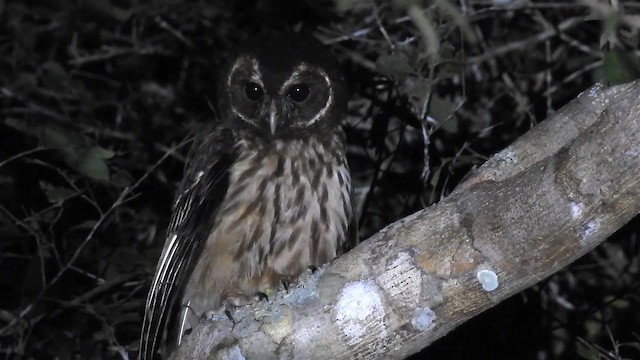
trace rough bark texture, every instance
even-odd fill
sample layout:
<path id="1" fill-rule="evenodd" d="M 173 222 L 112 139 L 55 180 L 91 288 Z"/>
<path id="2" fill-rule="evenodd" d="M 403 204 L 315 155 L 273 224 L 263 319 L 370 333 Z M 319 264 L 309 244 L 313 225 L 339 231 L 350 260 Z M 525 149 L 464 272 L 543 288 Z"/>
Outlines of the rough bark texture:
<path id="1" fill-rule="evenodd" d="M 305 277 L 297 288 L 250 307 L 240 308 L 234 314 L 237 324 L 233 325 L 223 316 L 201 323 L 174 355 L 173 359 L 377 359 L 401 359 L 420 350 L 467 320 L 554 273 L 595 247 L 640 211 L 640 81 L 608 89 L 597 84 L 486 163 L 451 195 L 436 205 L 391 224 L 347 254 L 313 275 Z"/>

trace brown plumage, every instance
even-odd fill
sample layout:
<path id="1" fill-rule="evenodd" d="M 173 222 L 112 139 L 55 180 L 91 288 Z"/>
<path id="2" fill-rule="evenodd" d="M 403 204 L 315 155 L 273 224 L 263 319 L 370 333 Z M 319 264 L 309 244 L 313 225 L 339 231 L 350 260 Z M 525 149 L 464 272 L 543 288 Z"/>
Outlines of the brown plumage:
<path id="1" fill-rule="evenodd" d="M 142 333 L 140 354 L 142 359 L 152 359 L 157 351 L 173 308 L 177 306 L 173 329 L 175 342 L 179 344 L 182 336 L 195 326 L 205 312 L 250 303 L 258 295 L 276 289 L 309 269 L 329 262 L 355 243 L 356 228 L 350 199 L 351 185 L 345 153 L 344 135 L 339 125 L 346 102 L 345 86 L 337 66 L 329 54 L 313 40 L 289 35 L 283 38 L 277 37 L 262 38 L 238 53 L 225 69 L 219 86 L 218 107 L 221 119 L 200 135 L 192 148 L 167 234 L 167 238 L 148 297 Z"/>

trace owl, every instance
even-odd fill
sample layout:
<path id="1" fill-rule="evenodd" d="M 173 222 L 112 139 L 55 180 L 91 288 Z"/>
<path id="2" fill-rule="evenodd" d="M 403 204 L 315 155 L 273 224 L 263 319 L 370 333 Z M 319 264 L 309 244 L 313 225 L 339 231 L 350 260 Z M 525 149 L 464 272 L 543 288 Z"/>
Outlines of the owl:
<path id="1" fill-rule="evenodd" d="M 196 137 L 190 153 L 171 217 L 164 248 L 147 298 L 141 338 L 140 359 L 154 358 L 165 337 L 167 342 L 179 345 L 182 339 L 208 311 L 229 310 L 267 296 L 270 292 L 286 286 L 304 272 L 329 262 L 355 244 L 357 231 L 351 200 L 351 180 L 345 153 L 345 136 L 340 126 L 345 112 L 347 96 L 346 85 L 336 62 L 326 49 L 314 40 L 300 35 L 272 35 L 256 39 L 238 51 L 221 72 L 217 88 L 217 119 Z"/>

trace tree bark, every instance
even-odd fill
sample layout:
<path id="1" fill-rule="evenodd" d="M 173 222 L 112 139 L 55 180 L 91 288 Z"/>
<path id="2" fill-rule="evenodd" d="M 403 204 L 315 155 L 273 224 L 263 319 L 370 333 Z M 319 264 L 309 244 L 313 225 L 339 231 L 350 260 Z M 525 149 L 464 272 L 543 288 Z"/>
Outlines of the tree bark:
<path id="1" fill-rule="evenodd" d="M 353 250 L 312 275 L 303 277 L 296 288 L 251 306 L 240 308 L 234 313 L 235 325 L 223 316 L 204 321 L 173 355 L 174 359 L 232 358 L 237 359 L 401 359 L 420 350 L 467 320 L 554 273 L 588 252 L 640 212 L 640 81 L 610 88 L 597 84 L 492 158 L 475 172 L 448 197 L 439 203 L 389 225 Z"/>

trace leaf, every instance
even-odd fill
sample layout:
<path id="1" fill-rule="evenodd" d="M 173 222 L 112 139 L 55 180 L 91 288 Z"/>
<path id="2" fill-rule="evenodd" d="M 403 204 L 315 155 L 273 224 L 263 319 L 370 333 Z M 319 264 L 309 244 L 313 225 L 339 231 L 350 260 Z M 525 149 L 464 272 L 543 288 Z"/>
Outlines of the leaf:
<path id="1" fill-rule="evenodd" d="M 69 76 L 64 68 L 58 63 L 54 61 L 49 61 L 40 66 L 41 75 L 40 77 L 46 87 L 58 91 L 65 91 L 70 81 Z"/>
<path id="2" fill-rule="evenodd" d="M 438 35 L 435 24 L 431 19 L 428 14 L 426 14 L 422 8 L 417 5 L 412 5 L 408 7 L 407 12 L 410 18 L 422 35 L 426 50 L 426 54 L 428 58 L 435 59 L 438 57 L 440 45 L 440 41 Z"/>
<path id="3" fill-rule="evenodd" d="M 477 39 L 467 17 L 460 10 L 460 9 L 447 0 L 435 0 L 435 3 L 442 13 L 446 16 L 453 20 L 456 24 L 462 31 L 467 41 L 473 44 L 477 43 Z"/>
<path id="4" fill-rule="evenodd" d="M 348 10 L 352 7 L 357 3 L 357 0 L 334 0 L 335 4 L 335 8 L 338 13 L 343 12 Z"/>
<path id="5" fill-rule="evenodd" d="M 115 154 L 112 150 L 106 149 L 100 146 L 96 145 L 94 145 L 89 149 L 88 153 L 92 156 L 102 159 L 108 159 L 112 158 Z"/>
<path id="6" fill-rule="evenodd" d="M 110 184 L 115 187 L 124 188 L 128 187 L 132 185 L 131 175 L 127 173 L 127 172 L 120 169 L 120 171 L 117 170 L 112 173 L 110 177 Z"/>
<path id="7" fill-rule="evenodd" d="M 629 82 L 636 79 L 640 78 L 640 59 L 631 52 L 623 51 L 615 48 L 614 50 L 607 52 L 604 57 L 604 62 L 602 66 L 603 74 L 606 80 L 613 84 L 620 84 Z"/>
<path id="8" fill-rule="evenodd" d="M 459 74 L 465 70 L 465 57 L 463 52 L 455 49 L 451 43 L 443 43 L 441 47 L 441 61 L 438 65 L 439 73 L 446 74 Z"/>
<path id="9" fill-rule="evenodd" d="M 442 172 L 442 167 L 437 167 L 431 174 L 431 178 L 429 183 L 432 188 L 436 189 L 438 184 L 440 180 L 441 170 Z"/>
<path id="10" fill-rule="evenodd" d="M 81 140 L 77 137 L 66 131 L 60 128 L 51 126 L 42 126 L 34 129 L 34 134 L 40 139 L 40 145 L 45 147 L 63 150 L 72 151 L 72 149 L 80 145 Z"/>
<path id="11" fill-rule="evenodd" d="M 23 132 L 37 137 L 39 141 L 39 145 L 48 148 L 59 150 L 62 154 L 63 160 L 74 170 L 88 177 L 98 180 L 109 180 L 109 170 L 105 160 L 112 158 L 115 154 L 114 152 L 94 144 L 85 136 L 50 124 L 37 126 L 29 126 L 26 122 L 21 122 L 15 119 L 8 119 L 4 122 L 9 126 Z"/>
<path id="12" fill-rule="evenodd" d="M 380 72 L 387 76 L 391 77 L 396 78 L 404 76 L 415 73 L 414 69 L 413 69 L 409 63 L 409 59 L 403 54 L 384 54 L 379 56 L 376 62 L 376 66 Z"/>
<path id="13" fill-rule="evenodd" d="M 94 146 L 81 157 L 74 167 L 79 172 L 91 178 L 98 180 L 109 180 L 109 171 L 105 159 L 110 158 L 104 153 L 109 150 Z M 94 150 L 96 147 L 102 150 Z"/>
<path id="14" fill-rule="evenodd" d="M 25 94 L 28 93 L 37 87 L 37 76 L 27 72 L 23 72 L 19 74 L 14 79 L 12 86 L 12 90 L 17 93 Z"/>
<path id="15" fill-rule="evenodd" d="M 63 187 L 58 187 L 44 181 L 39 182 L 40 187 L 43 191 L 47 197 L 48 201 L 51 203 L 56 203 L 61 202 L 75 195 L 77 193 L 70 189 Z"/>
<path id="16" fill-rule="evenodd" d="M 581 357 L 588 360 L 598 360 L 599 358 L 599 354 L 597 350 L 593 347 L 583 343 L 579 341 L 576 341 L 576 353 Z"/>
<path id="17" fill-rule="evenodd" d="M 125 22 L 132 16 L 133 12 L 131 9 L 126 9 L 126 10 L 111 4 L 111 1 L 107 0 L 93 0 L 86 3 L 87 8 L 90 9 L 96 13 L 101 15 L 110 17 L 117 20 L 121 22 Z"/>
<path id="18" fill-rule="evenodd" d="M 459 131 L 458 126 L 458 121 L 456 117 L 451 117 L 455 107 L 453 103 L 448 99 L 437 96 L 433 96 L 431 100 L 429 115 L 435 119 L 440 125 L 443 130 L 456 135 Z"/>

